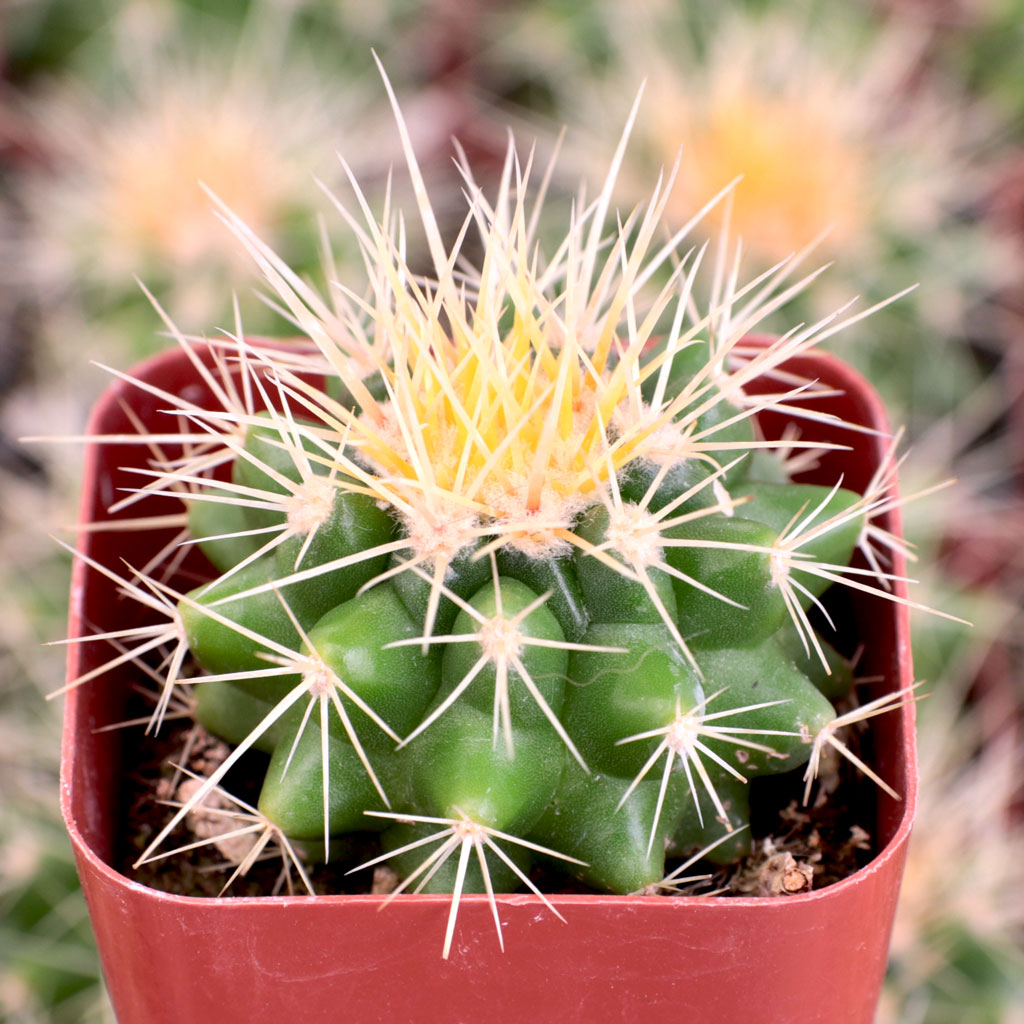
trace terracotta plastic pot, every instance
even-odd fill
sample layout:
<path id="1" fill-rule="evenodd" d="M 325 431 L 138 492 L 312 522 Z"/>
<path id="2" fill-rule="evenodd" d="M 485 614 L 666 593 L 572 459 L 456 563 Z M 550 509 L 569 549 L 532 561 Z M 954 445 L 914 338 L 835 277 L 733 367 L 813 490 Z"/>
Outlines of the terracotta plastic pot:
<path id="1" fill-rule="evenodd" d="M 188 1024 L 299 1020 L 306 1024 L 347 1021 L 546 1022 L 672 1021 L 868 1024 L 874 1015 L 916 800 L 917 774 L 912 705 L 873 720 L 868 741 L 872 762 L 903 797 L 900 802 L 864 786 L 879 851 L 870 864 L 838 884 L 789 898 L 665 898 L 583 895 L 552 896 L 567 923 L 560 922 L 531 895 L 498 896 L 506 950 L 499 949 L 485 896 L 464 898 L 450 961 L 439 957 L 449 902 L 446 896 L 401 896 L 380 913 L 382 897 L 360 895 L 198 898 L 169 895 L 137 884 L 112 868 L 120 823 L 123 732 L 96 730 L 121 719 L 132 672 L 125 667 L 68 694 L 62 756 L 62 804 L 119 1024 Z M 859 674 L 877 678 L 876 695 L 910 685 L 912 675 L 906 610 L 892 602 L 856 595 L 850 600 L 856 630 L 866 646 Z M 81 522 L 103 521 L 120 488 L 139 485 L 122 467 L 142 465 L 149 453 L 139 445 L 102 444 L 86 448 Z M 844 392 L 816 403 L 848 420 L 887 431 L 879 401 L 863 380 L 833 357 L 803 356 L 789 367 Z M 70 637 L 124 624 L 126 609 L 109 580 L 77 561 L 71 591 Z M 152 425 L 167 403 L 119 381 L 98 403 L 89 428 L 96 433 L 133 432 L 125 407 Z M 81 531 L 79 547 L 101 563 L 142 565 L 167 538 L 159 533 Z M 842 471 L 846 487 L 864 488 L 885 448 L 884 436 L 844 432 L 854 450 L 828 453 L 822 468 L 830 483 Z M 173 352 L 136 368 L 135 376 L 198 400 L 204 388 L 183 353 Z M 70 645 L 69 680 L 110 657 L 101 644 Z M 784 423 L 774 414 L 763 419 L 765 433 L 776 436 Z M 804 436 L 826 435 L 812 423 L 801 427 Z M 898 533 L 898 514 L 890 512 L 887 526 Z"/>

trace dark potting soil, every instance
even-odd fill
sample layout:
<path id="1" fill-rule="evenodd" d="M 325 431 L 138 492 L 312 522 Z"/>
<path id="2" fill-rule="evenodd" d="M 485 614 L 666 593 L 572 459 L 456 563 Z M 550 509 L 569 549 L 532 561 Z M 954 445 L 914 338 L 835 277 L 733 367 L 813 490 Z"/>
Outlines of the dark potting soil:
<path id="1" fill-rule="evenodd" d="M 713 892 L 719 896 L 779 896 L 814 890 L 844 879 L 869 862 L 877 851 L 871 831 L 875 817 L 875 787 L 842 758 L 825 769 L 814 789 L 809 807 L 802 806 L 804 784 L 801 771 L 753 780 L 752 854 L 727 868 L 698 862 L 685 874 L 711 873 L 711 879 L 684 890 L 687 895 Z M 273 845 L 223 892 L 233 869 L 217 846 L 208 843 L 134 866 L 143 851 L 175 814 L 174 798 L 182 798 L 181 784 L 190 785 L 187 772 L 206 778 L 224 759 L 223 745 L 189 722 L 167 722 L 157 737 L 133 729 L 126 735 L 122 847 L 115 852 L 117 869 L 137 882 L 162 891 L 188 896 L 255 896 L 307 891 L 292 867 L 289 880 L 282 872 L 283 860 Z M 307 865 L 307 875 L 316 894 L 389 892 L 396 881 L 387 868 L 346 874 L 352 867 L 374 858 L 380 851 L 376 835 L 367 832 L 332 841 L 332 862 Z M 267 758 L 251 752 L 226 777 L 222 786 L 241 800 L 254 807 Z M 582 893 L 592 891 L 548 865 L 538 865 L 531 878 L 542 892 Z M 160 847 L 160 854 L 197 842 L 197 834 L 180 826 Z M 231 828 L 244 827 L 247 822 L 231 820 Z"/>

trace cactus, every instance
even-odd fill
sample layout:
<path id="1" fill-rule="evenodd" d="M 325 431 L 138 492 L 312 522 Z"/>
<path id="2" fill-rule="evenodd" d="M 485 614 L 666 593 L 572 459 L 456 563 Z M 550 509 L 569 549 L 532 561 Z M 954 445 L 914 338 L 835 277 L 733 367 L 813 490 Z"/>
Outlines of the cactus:
<path id="1" fill-rule="evenodd" d="M 220 211 L 260 264 L 281 305 L 309 339 L 308 347 L 252 345 L 239 327 L 201 358 L 193 342 L 177 334 L 214 396 L 208 406 L 148 386 L 188 428 L 144 440 L 160 453 L 122 507 L 152 493 L 180 494 L 189 509 L 181 521 L 216 571 L 187 593 L 149 567 L 124 573 L 93 563 L 158 618 L 155 624 L 95 636 L 119 644 L 108 666 L 164 651 L 154 728 L 189 684 L 189 713 L 234 749 L 217 769 L 194 785 L 139 860 L 164 856 L 170 833 L 224 786 L 230 769 L 252 748 L 269 757 L 257 806 L 218 796 L 238 832 L 253 837 L 240 871 L 272 841 L 309 885 L 302 856 L 330 858 L 350 832 L 379 832 L 381 854 L 403 878 L 398 889 L 453 893 L 443 952 L 448 957 L 461 894 L 530 887 L 533 860 L 552 862 L 602 892 L 658 891 L 679 885 L 681 869 L 666 869 L 666 850 L 736 859 L 749 848 L 747 783 L 760 775 L 805 770 L 808 795 L 825 748 L 854 756 L 834 733 L 861 717 L 834 707 L 853 679 L 823 634 L 832 626 L 820 595 L 836 582 L 910 604 L 884 560 L 900 543 L 876 522 L 893 505 L 891 458 L 863 493 L 791 481 L 809 451 L 845 445 L 855 427 L 801 404 L 823 390 L 784 364 L 867 313 L 830 318 L 757 345 L 744 339 L 816 275 L 791 285 L 794 260 L 743 288 L 722 246 L 705 315 L 693 311 L 703 251 L 676 258 L 685 233 L 654 243 L 672 180 L 660 181 L 647 205 L 607 228 L 614 169 L 597 199 L 572 213 L 564 240 L 544 262 L 537 255 L 539 212 L 528 207 L 530 173 L 511 148 L 493 206 L 464 167 L 472 225 L 483 235 L 484 257 L 476 271 L 456 270 L 461 240 L 445 246 L 396 103 L 395 108 L 435 274 L 428 282 L 412 273 L 403 254 L 404 228 L 389 210 L 377 221 L 353 181 L 363 221 L 340 205 L 371 270 L 366 297 L 340 284 L 330 308 L 225 207 Z M 825 422 L 837 432 L 830 443 L 762 437 L 757 415 L 766 409 Z M 899 693 L 865 706 L 865 717 L 910 699 Z M 872 568 L 849 567 L 858 548 Z"/>

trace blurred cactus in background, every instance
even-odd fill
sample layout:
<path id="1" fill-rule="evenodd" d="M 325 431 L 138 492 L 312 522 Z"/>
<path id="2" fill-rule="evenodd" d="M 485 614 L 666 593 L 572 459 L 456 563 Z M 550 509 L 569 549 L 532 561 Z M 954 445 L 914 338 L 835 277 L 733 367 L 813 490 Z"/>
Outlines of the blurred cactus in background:
<path id="1" fill-rule="evenodd" d="M 256 282 L 228 232 L 213 213 L 204 186 L 231 200 L 307 269 L 316 265 L 317 238 L 296 236 L 296 225 L 315 223 L 315 194 L 308 186 L 311 175 L 333 173 L 333 152 L 344 139 L 355 140 L 367 122 L 367 104 L 358 87 L 360 67 L 343 51 L 320 60 L 285 13 L 259 18 L 255 13 L 236 28 L 200 18 L 174 20 L 168 7 L 144 20 L 138 7 L 122 10 L 103 35 L 75 52 L 76 73 L 54 76 L 35 86 L 25 106 L 43 162 L 13 184 L 24 209 L 18 266 L 39 299 L 44 334 L 59 332 L 49 343 L 109 352 L 112 341 L 95 343 L 105 335 L 145 337 L 137 317 L 149 305 L 134 281 L 139 278 L 191 328 L 230 321 L 232 291 L 239 293 L 244 309 L 255 317 L 259 306 L 250 294 Z M 55 323 L 53 306 L 64 315 Z"/>

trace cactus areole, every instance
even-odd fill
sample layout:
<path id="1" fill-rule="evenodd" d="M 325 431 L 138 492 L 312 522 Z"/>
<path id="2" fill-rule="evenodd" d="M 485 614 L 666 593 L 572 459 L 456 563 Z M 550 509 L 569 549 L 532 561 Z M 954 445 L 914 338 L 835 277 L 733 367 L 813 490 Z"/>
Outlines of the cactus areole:
<path id="1" fill-rule="evenodd" d="M 892 448 L 878 404 L 856 374 L 809 349 L 843 324 L 835 318 L 765 340 L 750 330 L 792 294 L 793 260 L 746 287 L 722 247 L 704 308 L 695 298 L 702 255 L 654 239 L 669 186 L 624 221 L 609 214 L 613 174 L 595 201 L 575 211 L 557 251 L 539 258 L 525 171 L 510 152 L 496 200 L 487 201 L 466 170 L 473 228 L 482 235 L 484 259 L 473 271 L 459 265 L 421 194 L 420 215 L 436 274 L 429 282 L 409 272 L 392 215 L 349 219 L 372 273 L 365 293 L 343 282 L 327 305 L 225 210 L 307 340 L 301 344 L 253 344 L 239 330 L 212 343 L 190 342 L 120 378 L 92 420 L 71 626 L 68 711 L 63 801 L 121 1021 L 282 1019 L 288 1007 L 325 1022 L 340 1004 L 359 1020 L 406 1020 L 435 1019 L 582 1020 L 657 1019 L 739 1019 L 750 983 L 758 990 L 757 1020 L 869 1020 L 877 993 L 915 793 L 905 588 Z M 724 865 L 749 853 L 751 804 L 763 776 L 794 772 L 807 801 L 827 799 L 821 765 L 841 753 L 877 784 L 876 858 L 848 880 L 790 897 L 674 896 L 694 859 Z M 116 836 L 120 733 L 94 731 L 123 720 L 130 687 L 153 690 L 152 732 L 185 715 L 228 745 L 226 755 L 172 794 L 166 827 L 144 838 Z M 116 844 L 133 843 L 139 865 L 203 841 L 217 844 L 233 881 L 262 856 L 280 855 L 290 894 L 257 899 L 172 897 L 131 883 L 112 868 Z M 311 895 L 314 863 L 351 857 L 353 835 L 364 853 L 351 872 L 389 865 L 395 880 L 388 895 Z M 172 977 L 189 994 L 153 995 L 143 975 Z M 258 764 L 255 798 L 232 792 L 233 776 Z M 853 703 L 849 653 L 860 647 L 856 674 L 873 680 Z M 573 895 L 537 887 L 560 871 Z M 123 981 L 114 961 L 149 962 Z M 866 743 L 853 743 L 858 719 L 872 719 Z M 205 833 L 195 819 L 222 819 Z"/>

